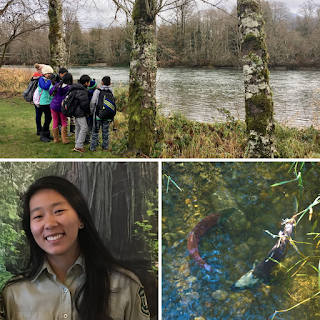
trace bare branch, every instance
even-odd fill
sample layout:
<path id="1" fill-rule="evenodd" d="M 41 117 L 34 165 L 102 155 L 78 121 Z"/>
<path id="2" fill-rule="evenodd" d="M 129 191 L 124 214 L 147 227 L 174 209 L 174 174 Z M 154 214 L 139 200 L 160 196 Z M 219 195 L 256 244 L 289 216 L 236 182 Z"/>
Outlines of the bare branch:
<path id="1" fill-rule="evenodd" d="M 4 14 L 4 13 L 15 0 L 9 0 L 6 4 L 3 9 L 0 10 L 0 16 Z"/>

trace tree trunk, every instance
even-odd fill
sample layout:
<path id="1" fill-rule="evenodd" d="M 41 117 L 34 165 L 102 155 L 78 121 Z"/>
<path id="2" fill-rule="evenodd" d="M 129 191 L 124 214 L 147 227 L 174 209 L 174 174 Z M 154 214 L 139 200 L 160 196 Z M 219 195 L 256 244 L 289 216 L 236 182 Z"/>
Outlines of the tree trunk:
<path id="1" fill-rule="evenodd" d="M 156 59 L 155 14 L 152 13 L 153 8 L 153 4 L 152 0 L 136 0 L 133 11 L 132 16 L 134 23 L 134 33 L 133 46 L 131 54 L 130 69 L 129 97 L 128 101 L 129 109 L 129 121 L 128 144 L 130 149 L 134 149 L 150 155 L 154 148 L 155 142 L 156 92 L 156 79 L 157 63 Z"/>
<path id="2" fill-rule="evenodd" d="M 242 46 L 241 50 L 243 62 L 243 66 L 245 93 L 246 120 L 248 135 L 248 153 L 249 157 L 260 158 L 273 158 L 275 151 L 274 131 L 275 127 L 273 116 L 273 107 L 272 92 L 269 83 L 269 73 L 267 65 L 268 57 L 266 45 L 265 41 L 264 24 L 260 2 L 260 0 L 238 0 L 237 5 L 240 31 L 242 35 Z"/>
<path id="3" fill-rule="evenodd" d="M 67 52 L 66 47 L 63 27 L 62 10 L 62 4 L 61 0 L 49 0 L 49 9 L 48 13 L 49 21 L 49 30 L 50 52 L 50 64 L 55 71 L 58 72 L 59 68 L 67 66 Z"/>

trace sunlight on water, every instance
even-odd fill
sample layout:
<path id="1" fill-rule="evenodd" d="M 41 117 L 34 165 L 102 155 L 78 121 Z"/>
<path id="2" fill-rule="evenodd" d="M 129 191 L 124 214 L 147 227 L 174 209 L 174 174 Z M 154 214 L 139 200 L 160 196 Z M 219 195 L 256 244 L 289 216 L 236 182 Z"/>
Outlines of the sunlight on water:
<path id="1" fill-rule="evenodd" d="M 162 265 L 162 318 L 179 320 L 240 319 L 259 320 L 268 319 L 275 311 L 289 308 L 318 292 L 318 279 L 316 270 L 309 265 L 318 266 L 320 252 L 314 247 L 318 240 L 313 241 L 307 234 L 319 218 L 320 207 L 314 207 L 314 216 L 310 222 L 307 215 L 300 221 L 292 238 L 298 241 L 312 243 L 312 245 L 297 243 L 298 248 L 307 256 L 317 256 L 301 267 L 297 275 L 287 279 L 284 275 L 286 269 L 291 267 L 302 258 L 291 246 L 285 258 L 282 262 L 283 267 L 276 267 L 272 272 L 270 279 L 279 276 L 271 285 L 263 283 L 250 289 L 237 292 L 230 290 L 231 285 L 251 269 L 255 262 L 261 262 L 277 241 L 263 231 L 267 230 L 276 235 L 280 229 L 282 219 L 291 218 L 294 212 L 294 196 L 298 199 L 300 211 L 310 205 L 319 194 L 320 165 L 308 163 L 301 171 L 303 179 L 303 188 L 299 187 L 297 181 L 271 188 L 274 183 L 295 179 L 294 169 L 289 170 L 292 163 L 192 163 L 167 163 L 163 165 L 163 173 L 172 178 L 183 191 L 181 193 L 171 182 L 167 191 L 167 178 L 163 180 L 163 224 L 162 239 L 163 252 Z M 221 212 L 219 223 L 213 227 L 201 238 L 198 246 L 200 255 L 215 271 L 209 272 L 199 266 L 190 257 L 187 246 L 189 233 L 200 220 L 215 212 Z M 289 312 L 279 314 L 274 318 L 288 320 L 315 319 L 319 318 L 319 299 L 304 304 Z M 299 268 L 295 267 L 290 274 L 291 277 Z M 319 225 L 314 232 L 320 232 Z"/>

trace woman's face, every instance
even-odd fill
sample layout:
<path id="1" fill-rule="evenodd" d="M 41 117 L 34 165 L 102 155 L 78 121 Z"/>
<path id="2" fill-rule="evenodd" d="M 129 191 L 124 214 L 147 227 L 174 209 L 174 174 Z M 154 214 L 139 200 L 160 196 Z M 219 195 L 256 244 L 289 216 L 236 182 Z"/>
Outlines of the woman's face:
<path id="1" fill-rule="evenodd" d="M 30 225 L 31 231 L 36 242 L 49 256 L 61 256 L 66 255 L 69 257 L 74 255 L 79 251 L 78 234 L 81 224 L 81 222 L 75 210 L 61 194 L 51 189 L 45 189 L 36 193 L 31 197 L 29 205 L 30 209 Z"/>
<path id="2" fill-rule="evenodd" d="M 48 73 L 44 74 L 44 77 L 48 79 L 50 79 L 50 78 L 52 74 Z"/>

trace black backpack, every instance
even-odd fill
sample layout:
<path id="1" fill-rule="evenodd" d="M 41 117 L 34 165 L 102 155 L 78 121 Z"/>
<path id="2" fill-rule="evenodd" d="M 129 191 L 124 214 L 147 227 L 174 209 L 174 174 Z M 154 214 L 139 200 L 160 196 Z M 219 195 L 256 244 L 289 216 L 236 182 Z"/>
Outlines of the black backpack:
<path id="1" fill-rule="evenodd" d="M 38 83 L 39 77 L 35 78 L 32 77 L 30 82 L 27 87 L 24 91 L 23 94 L 23 98 L 28 102 L 32 102 L 33 100 L 33 96 L 36 89 L 38 87 Z"/>
<path id="2" fill-rule="evenodd" d="M 116 105 L 115 98 L 113 94 L 110 89 L 100 89 L 99 87 L 99 92 L 100 90 L 98 101 L 96 105 L 94 114 L 101 119 L 106 120 L 113 120 L 113 119 L 116 114 Z"/>
<path id="3" fill-rule="evenodd" d="M 65 97 L 62 102 L 61 112 L 67 117 L 71 117 L 74 116 L 75 111 L 76 107 L 76 97 L 75 99 L 76 94 L 76 90 L 71 90 L 73 91 L 68 91 L 67 95 Z"/>

